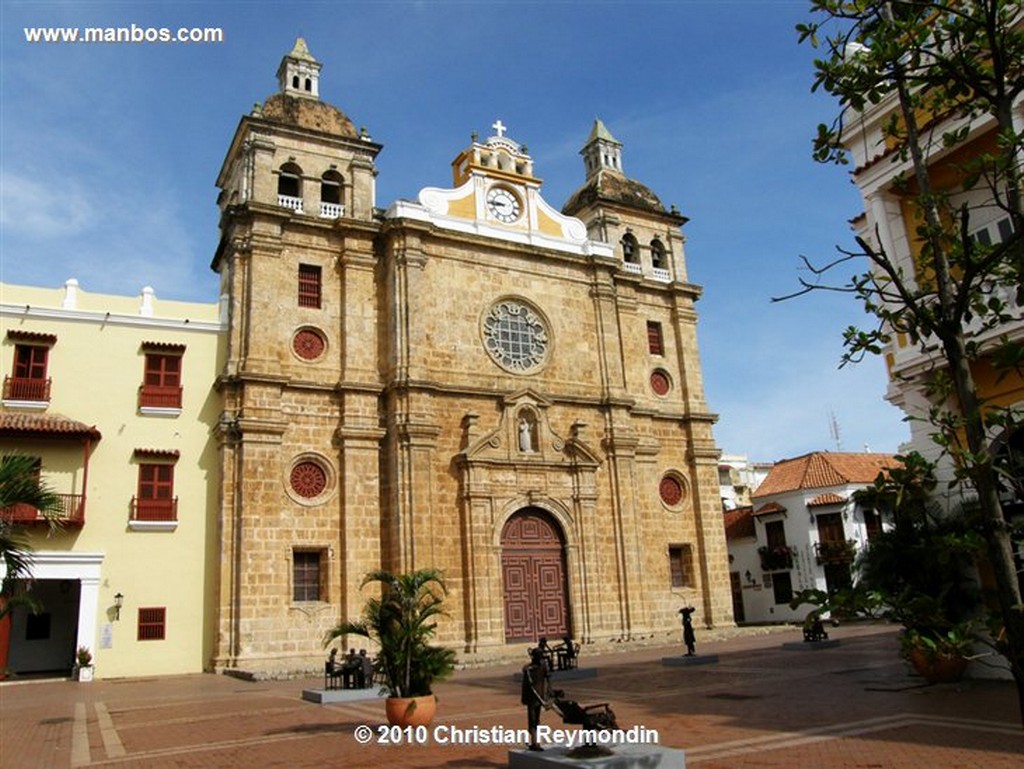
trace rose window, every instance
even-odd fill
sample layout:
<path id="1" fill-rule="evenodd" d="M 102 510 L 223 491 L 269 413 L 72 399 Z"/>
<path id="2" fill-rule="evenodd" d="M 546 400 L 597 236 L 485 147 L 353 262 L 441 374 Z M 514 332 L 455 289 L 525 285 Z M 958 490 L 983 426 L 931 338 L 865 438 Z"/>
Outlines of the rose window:
<path id="1" fill-rule="evenodd" d="M 317 463 L 310 461 L 304 461 L 295 465 L 291 472 L 290 483 L 294 492 L 304 498 L 310 499 L 320 496 L 327 488 L 327 475 L 323 468 Z"/>
<path id="2" fill-rule="evenodd" d="M 677 506 L 683 501 L 684 493 L 684 488 L 680 479 L 671 475 L 662 478 L 659 487 L 659 491 L 661 499 L 667 506 L 673 507 Z"/>
<path id="3" fill-rule="evenodd" d="M 312 329 L 300 329 L 293 338 L 292 346 L 294 351 L 297 356 L 304 360 L 315 360 L 324 354 L 326 346 L 324 338 L 316 331 Z"/>
<path id="4" fill-rule="evenodd" d="M 544 361 L 548 348 L 548 334 L 544 322 L 538 313 L 524 303 L 514 300 L 503 300 L 492 307 L 484 319 L 483 326 L 485 348 L 494 361 L 503 368 L 514 373 L 527 373 L 539 367 Z"/>
<path id="5" fill-rule="evenodd" d="M 666 373 L 661 370 L 656 370 L 650 374 L 650 385 L 652 390 L 659 396 L 664 396 L 668 394 L 671 389 L 671 381 Z"/>

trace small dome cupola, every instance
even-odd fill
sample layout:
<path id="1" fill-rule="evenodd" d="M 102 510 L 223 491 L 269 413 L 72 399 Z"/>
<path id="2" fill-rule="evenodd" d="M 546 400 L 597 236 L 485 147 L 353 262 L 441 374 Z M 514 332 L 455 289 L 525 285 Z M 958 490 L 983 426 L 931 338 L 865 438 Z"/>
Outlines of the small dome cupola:
<path id="1" fill-rule="evenodd" d="M 613 136 L 600 119 L 595 119 L 594 125 L 586 143 L 580 153 L 584 157 L 587 181 L 604 171 L 609 171 L 619 174 L 623 174 L 622 161 L 622 144 Z"/>
<path id="2" fill-rule="evenodd" d="M 283 57 L 277 73 L 281 93 L 315 99 L 319 99 L 319 75 L 322 65 L 310 53 L 303 37 L 298 37 L 292 50 Z"/>
<path id="3" fill-rule="evenodd" d="M 646 186 L 626 176 L 623 169 L 622 158 L 623 144 L 615 138 L 600 119 L 595 119 L 592 129 L 580 153 L 584 159 L 586 174 L 585 183 L 568 199 L 561 212 L 570 216 L 579 216 L 586 207 L 603 202 L 615 204 L 659 214 L 668 213 L 659 198 Z"/>

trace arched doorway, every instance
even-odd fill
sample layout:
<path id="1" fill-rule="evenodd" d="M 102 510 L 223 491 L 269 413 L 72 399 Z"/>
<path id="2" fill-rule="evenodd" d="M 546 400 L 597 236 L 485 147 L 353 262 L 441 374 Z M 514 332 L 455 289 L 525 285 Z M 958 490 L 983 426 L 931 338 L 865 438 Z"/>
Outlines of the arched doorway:
<path id="1" fill-rule="evenodd" d="M 540 637 L 558 638 L 571 635 L 569 616 L 564 542 L 560 528 L 549 514 L 537 508 L 524 508 L 511 516 L 504 526 L 501 538 L 505 633 L 506 642 L 535 641 Z"/>

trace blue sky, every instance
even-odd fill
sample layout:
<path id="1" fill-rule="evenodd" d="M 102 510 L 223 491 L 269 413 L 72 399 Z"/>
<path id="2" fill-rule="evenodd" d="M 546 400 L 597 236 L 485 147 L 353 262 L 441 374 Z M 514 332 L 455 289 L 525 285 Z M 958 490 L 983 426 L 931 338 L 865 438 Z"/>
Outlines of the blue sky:
<path id="1" fill-rule="evenodd" d="M 547 201 L 559 208 L 584 179 L 580 149 L 596 116 L 624 143 L 624 170 L 691 219 L 684 229 L 690 280 L 703 285 L 699 332 L 708 403 L 721 417 L 714 434 L 721 449 L 767 462 L 819 449 L 837 449 L 829 427 L 834 413 L 844 450 L 894 451 L 909 435 L 898 410 L 884 402 L 885 376 L 880 360 L 838 370 L 842 328 L 869 320 L 848 297 L 827 293 L 773 305 L 769 298 L 795 289 L 802 254 L 824 261 L 852 240 L 847 223 L 862 207 L 845 169 L 816 165 L 809 147 L 817 123 L 829 119 L 834 109 L 829 97 L 811 92 L 813 50 L 797 45 L 794 25 L 807 17 L 807 2 L 784 0 L 457 2 L 386 2 L 1 2 L 0 71 L 0 274 L 5 282 L 57 287 L 73 275 L 87 291 L 133 294 L 150 284 L 161 298 L 213 301 L 218 282 L 208 267 L 218 240 L 215 178 L 238 119 L 276 90 L 276 68 L 299 34 L 322 64 L 321 94 L 385 146 L 378 159 L 378 205 L 415 196 L 423 186 L 451 186 L 450 163 L 475 131 L 485 137 L 500 117 L 512 138 L 528 146 Z M 28 44 L 24 27 L 132 26 L 144 27 L 221 27 L 225 38 L 221 44 Z"/>

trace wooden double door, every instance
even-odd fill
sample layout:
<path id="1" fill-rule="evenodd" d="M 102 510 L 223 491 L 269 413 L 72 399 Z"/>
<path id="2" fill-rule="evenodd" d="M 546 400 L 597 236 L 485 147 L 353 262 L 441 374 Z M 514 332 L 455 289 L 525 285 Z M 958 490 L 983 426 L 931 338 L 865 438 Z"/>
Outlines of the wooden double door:
<path id="1" fill-rule="evenodd" d="M 505 632 L 506 642 L 535 641 L 541 637 L 556 639 L 571 635 L 564 541 L 559 526 L 549 514 L 537 508 L 526 508 L 515 513 L 506 523 L 501 536 Z"/>

